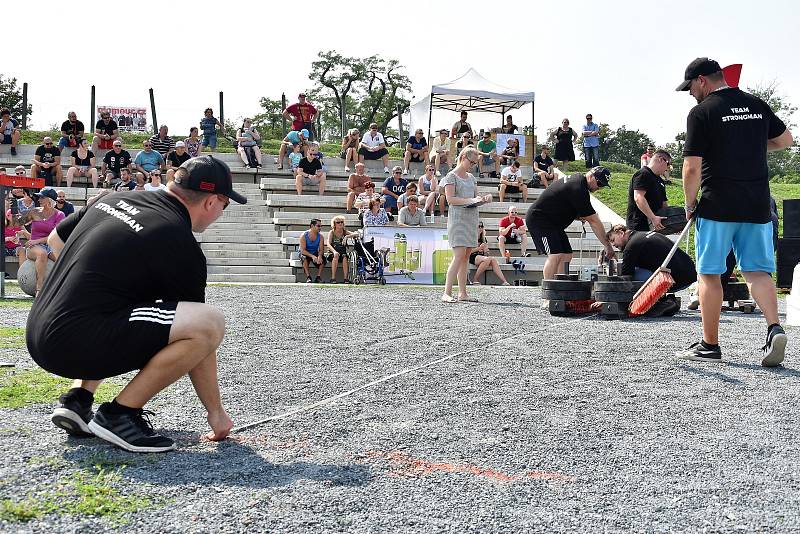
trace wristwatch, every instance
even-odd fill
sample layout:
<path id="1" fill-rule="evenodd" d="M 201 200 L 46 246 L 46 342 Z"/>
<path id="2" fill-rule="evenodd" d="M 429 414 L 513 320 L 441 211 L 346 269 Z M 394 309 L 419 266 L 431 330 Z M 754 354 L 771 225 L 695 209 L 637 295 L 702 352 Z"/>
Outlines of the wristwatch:
<path id="1" fill-rule="evenodd" d="M 696 209 L 697 203 L 695 202 L 692 204 L 685 204 L 685 209 L 687 213 L 694 213 Z"/>

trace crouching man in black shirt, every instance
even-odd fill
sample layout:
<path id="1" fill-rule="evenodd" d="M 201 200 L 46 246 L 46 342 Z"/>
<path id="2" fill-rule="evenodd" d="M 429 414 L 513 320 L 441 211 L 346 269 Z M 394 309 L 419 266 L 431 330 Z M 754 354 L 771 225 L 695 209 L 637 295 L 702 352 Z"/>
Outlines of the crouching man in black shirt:
<path id="1" fill-rule="evenodd" d="M 37 364 L 56 375 L 76 379 L 72 389 L 62 395 L 51 420 L 72 435 L 94 435 L 132 452 L 160 452 L 174 449 L 175 441 L 154 432 L 143 406 L 160 391 L 187 373 L 205 409 L 211 430 L 207 437 L 213 440 L 225 439 L 233 425 L 222 405 L 217 380 L 216 352 L 224 337 L 225 321 L 220 310 L 205 303 L 206 260 L 192 232 L 202 232 L 221 215 L 231 199 L 243 205 L 247 199 L 233 191 L 229 166 L 209 156 L 192 159 L 180 167 L 166 190 L 109 194 L 60 222 L 47 241 L 60 256 L 29 314 L 26 333 L 28 350 Z M 103 404 L 92 414 L 93 395 L 101 380 L 135 370 L 139 371 L 112 402 Z"/>
<path id="2" fill-rule="evenodd" d="M 607 234 L 608 241 L 615 247 L 624 252 L 624 260 L 619 274 L 630 276 L 637 281 L 645 281 L 659 268 L 671 250 L 673 243 L 668 237 L 653 231 L 647 232 L 630 230 L 625 225 L 615 224 Z M 696 268 L 690 256 L 678 248 L 667 266 L 671 272 L 674 282 L 669 291 L 675 292 L 686 288 L 697 280 Z M 665 298 L 656 303 L 653 307 L 651 316 L 672 315 L 679 310 L 675 299 Z"/>
<path id="3" fill-rule="evenodd" d="M 564 263 L 572 260 L 572 249 L 565 229 L 576 219 L 588 222 L 596 236 L 604 246 L 608 257 L 613 259 L 614 251 L 607 239 L 605 229 L 601 220 L 591 205 L 590 193 L 604 186 L 610 186 L 610 170 L 605 167 L 595 167 L 584 174 L 579 173 L 555 179 L 538 197 L 526 214 L 526 223 L 538 252 L 547 256 L 543 271 L 544 279 L 552 279 L 555 274 L 562 271 Z"/>

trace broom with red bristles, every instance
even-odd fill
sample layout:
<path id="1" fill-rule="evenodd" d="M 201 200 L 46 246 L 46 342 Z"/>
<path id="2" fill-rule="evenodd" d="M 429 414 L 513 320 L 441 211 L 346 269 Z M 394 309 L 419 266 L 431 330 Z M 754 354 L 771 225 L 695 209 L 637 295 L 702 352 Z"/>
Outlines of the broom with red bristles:
<path id="1" fill-rule="evenodd" d="M 694 216 L 688 222 L 677 240 L 661 265 L 648 279 L 635 294 L 629 307 L 629 316 L 639 316 L 647 313 L 656 302 L 663 297 L 674 283 L 670 270 L 667 266 L 673 257 L 679 246 L 681 241 L 687 236 L 691 226 L 694 221 Z"/>

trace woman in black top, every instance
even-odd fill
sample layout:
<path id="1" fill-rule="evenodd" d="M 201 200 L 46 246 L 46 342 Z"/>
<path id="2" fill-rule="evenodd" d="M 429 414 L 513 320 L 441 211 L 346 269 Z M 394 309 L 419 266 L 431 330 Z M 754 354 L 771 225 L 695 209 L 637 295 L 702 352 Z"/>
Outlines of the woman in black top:
<path id="1" fill-rule="evenodd" d="M 90 177 L 94 188 L 97 188 L 99 175 L 96 165 L 96 161 L 95 154 L 89 148 L 89 144 L 86 139 L 82 139 L 80 144 L 77 149 L 72 152 L 71 157 L 71 166 L 67 172 L 66 179 L 67 187 L 72 187 L 72 183 L 75 177 L 85 176 Z"/>
<path id="2" fill-rule="evenodd" d="M 513 134 L 518 131 L 518 127 L 513 124 L 513 119 L 511 115 L 507 115 L 506 119 L 506 123 L 501 128 L 503 133 L 509 134 Z"/>
<path id="3" fill-rule="evenodd" d="M 469 258 L 469 263 L 477 267 L 476 271 L 471 282 L 474 285 L 481 285 L 479 280 L 485 271 L 491 269 L 504 286 L 509 286 L 510 284 L 503 275 L 496 257 L 492 257 L 489 252 L 488 242 L 483 222 L 479 222 L 478 227 L 478 246 L 471 251 Z"/>
<path id="4" fill-rule="evenodd" d="M 571 161 L 575 161 L 575 156 L 573 144 L 577 139 L 578 135 L 569 125 L 569 120 L 565 118 L 562 122 L 562 125 L 555 130 L 551 135 L 551 139 L 556 140 L 554 158 L 561 169 L 566 172 L 567 166 L 567 162 Z"/>
<path id="5" fill-rule="evenodd" d="M 519 153 L 520 149 L 519 144 L 519 140 L 515 138 L 509 138 L 507 142 L 507 146 L 503 151 L 500 158 L 501 165 L 509 165 L 519 157 Z"/>

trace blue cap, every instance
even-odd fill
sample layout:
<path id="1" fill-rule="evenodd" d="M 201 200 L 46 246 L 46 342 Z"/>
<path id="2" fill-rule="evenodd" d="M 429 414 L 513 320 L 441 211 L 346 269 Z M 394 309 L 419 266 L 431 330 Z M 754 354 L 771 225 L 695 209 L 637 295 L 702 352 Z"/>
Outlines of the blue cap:
<path id="1" fill-rule="evenodd" d="M 308 129 L 304 129 L 300 130 L 300 132 L 307 140 L 310 136 L 310 134 L 308 130 Z"/>

